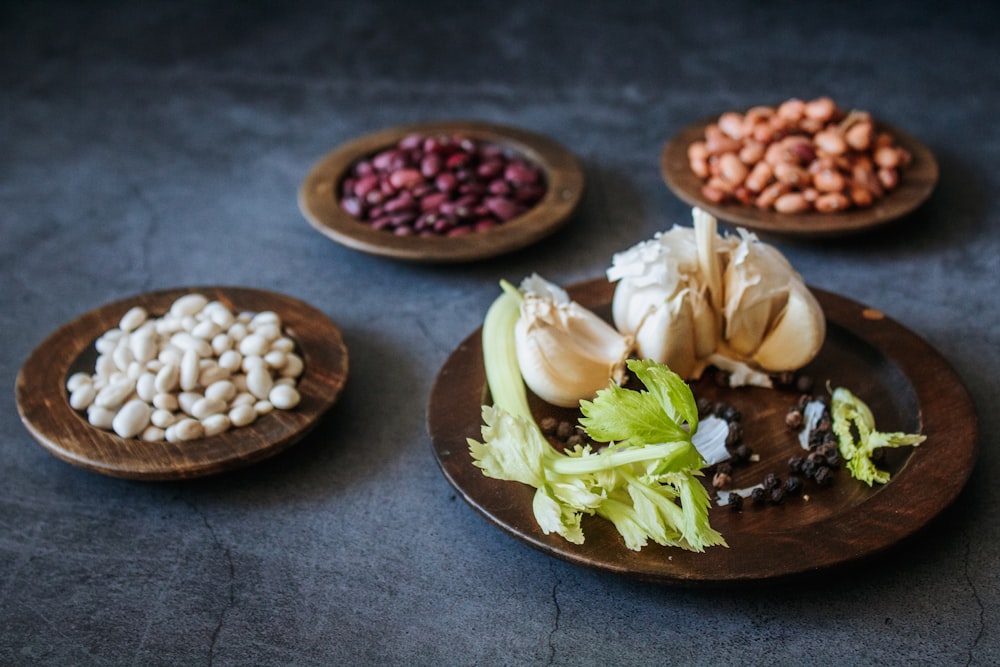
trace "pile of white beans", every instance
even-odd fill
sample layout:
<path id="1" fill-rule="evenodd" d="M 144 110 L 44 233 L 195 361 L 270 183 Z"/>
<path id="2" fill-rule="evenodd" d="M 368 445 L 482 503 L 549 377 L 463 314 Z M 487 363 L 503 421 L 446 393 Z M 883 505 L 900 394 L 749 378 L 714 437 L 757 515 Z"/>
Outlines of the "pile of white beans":
<path id="1" fill-rule="evenodd" d="M 295 350 L 295 342 L 283 333 L 281 319 L 274 311 L 234 313 L 224 304 L 199 294 L 187 294 L 174 301 L 166 314 L 156 319 L 139 306 L 123 314 L 118 326 L 102 334 L 95 343 L 98 353 L 94 373 L 75 373 L 66 380 L 70 406 L 86 414 L 90 424 L 125 438 L 137 437 L 150 441 L 186 441 L 221 433 L 231 428 L 245 426 L 274 409 L 290 410 L 301 402 L 297 384 L 305 365 Z"/>

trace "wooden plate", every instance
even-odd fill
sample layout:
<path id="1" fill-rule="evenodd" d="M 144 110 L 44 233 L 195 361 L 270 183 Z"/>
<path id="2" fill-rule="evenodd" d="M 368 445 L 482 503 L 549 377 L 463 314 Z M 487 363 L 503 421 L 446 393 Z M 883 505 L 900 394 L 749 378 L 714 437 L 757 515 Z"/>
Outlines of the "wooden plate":
<path id="1" fill-rule="evenodd" d="M 82 468 L 114 477 L 144 480 L 166 480 L 199 477 L 254 463 L 276 454 L 303 438 L 337 399 L 348 374 L 348 354 L 339 330 L 326 316 L 305 303 L 284 295 L 252 289 L 233 287 L 194 287 L 141 294 L 103 306 L 60 327 L 32 352 L 16 378 L 16 402 L 23 423 L 42 446 L 61 459 Z M 290 411 L 275 410 L 258 418 L 252 425 L 197 440 L 179 443 L 127 440 L 88 424 L 85 416 L 70 407 L 65 386 L 68 375 L 78 371 L 93 373 L 95 357 L 94 341 L 106 331 L 117 326 L 122 315 L 133 306 L 143 306 L 153 315 L 161 316 L 178 297 L 196 292 L 229 305 L 235 311 L 275 311 L 281 318 L 285 332 L 295 341 L 305 364 L 298 385 L 302 398 L 300 405 Z"/>
<path id="2" fill-rule="evenodd" d="M 871 406 L 880 430 L 926 433 L 924 445 L 892 450 L 884 463 L 893 477 L 888 484 L 871 488 L 838 469 L 833 485 L 821 488 L 807 481 L 804 496 L 790 498 L 783 505 L 756 507 L 749 502 L 740 514 L 716 505 L 710 511 L 711 524 L 723 534 L 730 547 L 711 547 L 701 554 L 651 544 L 638 552 L 629 550 L 610 522 L 596 517 L 584 517 L 585 544 L 579 546 L 540 531 L 532 513 L 533 489 L 523 484 L 486 478 L 472 462 L 465 438 L 481 439 L 481 404 L 488 401 L 479 330 L 468 337 L 446 361 L 431 391 L 427 422 L 437 460 L 446 478 L 470 505 L 492 523 L 532 547 L 575 564 L 647 580 L 686 585 L 722 584 L 773 579 L 834 566 L 878 552 L 918 530 L 954 500 L 972 471 L 977 452 L 977 420 L 970 396 L 948 363 L 919 337 L 875 310 L 830 293 L 814 289 L 828 317 L 828 337 L 817 359 L 803 371 L 815 380 L 816 392 L 825 391 L 826 383 L 850 388 Z M 786 478 L 788 457 L 803 452 L 783 417 L 800 396 L 796 391 L 753 388 L 722 389 L 707 376 L 691 385 L 696 396 L 729 402 L 743 413 L 744 440 L 762 459 L 736 471 L 733 484 L 738 489 L 760 482 L 769 471 Z M 613 285 L 600 278 L 568 289 L 573 298 L 609 318 Z M 554 408 L 530 395 L 533 412 L 538 419 L 548 415 L 576 420 L 578 412 Z"/>
<path id="3" fill-rule="evenodd" d="M 322 158 L 310 171 L 299 190 L 299 207 L 309 223 L 318 231 L 337 242 L 356 250 L 403 260 L 444 263 L 469 261 L 503 254 L 537 242 L 566 223 L 578 205 L 584 189 L 584 174 L 575 157 L 567 150 L 548 138 L 520 129 L 482 122 L 468 121 L 443 121 L 393 127 L 367 135 L 344 144 Z M 397 236 L 389 232 L 374 229 L 343 211 L 338 202 L 337 187 L 349 168 L 360 159 L 393 145 L 406 136 L 413 133 L 426 134 L 458 134 L 477 140 L 502 146 L 522 155 L 542 169 L 548 187 L 543 199 L 525 214 L 487 231 L 456 237 Z"/>
<path id="4" fill-rule="evenodd" d="M 705 198 L 700 191 L 705 182 L 691 171 L 687 154 L 688 145 L 697 140 L 703 139 L 706 126 L 717 121 L 717 116 L 686 127 L 665 145 L 661 158 L 661 172 L 666 183 L 677 196 L 689 205 L 702 208 L 724 222 L 762 232 L 797 237 L 824 237 L 841 236 L 865 231 L 901 218 L 918 208 L 932 193 L 938 181 L 938 165 L 930 150 L 910 135 L 884 123 L 878 123 L 878 129 L 892 133 L 898 145 L 910 151 L 913 161 L 902 173 L 899 186 L 871 207 L 834 213 L 809 212 L 802 214 L 785 214 L 736 203 L 716 204 Z"/>

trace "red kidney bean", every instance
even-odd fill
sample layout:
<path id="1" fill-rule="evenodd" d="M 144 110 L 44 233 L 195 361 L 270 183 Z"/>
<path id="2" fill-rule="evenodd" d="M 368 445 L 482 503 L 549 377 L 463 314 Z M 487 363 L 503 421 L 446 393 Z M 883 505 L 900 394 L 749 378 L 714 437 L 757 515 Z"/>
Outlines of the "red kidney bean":
<path id="1" fill-rule="evenodd" d="M 391 146 L 353 164 L 339 185 L 340 206 L 345 212 L 375 229 L 383 229 L 401 235 L 457 235 L 487 231 L 523 214 L 543 198 L 546 190 L 543 174 L 537 166 L 499 145 L 479 142 L 462 136 L 410 134 Z"/>

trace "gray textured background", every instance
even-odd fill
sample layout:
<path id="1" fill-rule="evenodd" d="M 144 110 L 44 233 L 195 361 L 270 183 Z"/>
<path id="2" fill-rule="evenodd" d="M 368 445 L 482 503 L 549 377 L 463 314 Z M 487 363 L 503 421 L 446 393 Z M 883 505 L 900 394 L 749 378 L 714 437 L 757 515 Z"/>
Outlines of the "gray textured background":
<path id="1" fill-rule="evenodd" d="M 868 2 L 808 3 L 580 3 L 546 0 L 527 3 L 31 2 L 0 4 L 0 376 L 7 389 L 0 396 L 0 664 L 22 665 L 641 664 L 997 664 L 1000 658 L 997 400 L 1000 370 L 998 135 L 1000 10 L 992 3 Z M 697 591 L 653 586 L 571 566 L 524 546 L 492 527 L 457 498 L 435 464 L 425 426 L 426 399 L 437 371 L 455 346 L 478 325 L 502 278 L 516 280 L 534 270 L 562 284 L 601 275 L 613 253 L 690 216 L 661 182 L 657 161 L 664 140 L 690 122 L 721 110 L 819 93 L 870 111 L 917 136 L 935 152 L 941 168 L 940 188 L 922 209 L 892 227 L 847 241 L 779 244 L 809 283 L 878 307 L 931 342 L 955 367 L 978 403 L 982 432 L 980 461 L 958 502 L 918 535 L 878 558 L 795 585 Z M 241 472 L 185 483 L 148 484 L 110 479 L 68 466 L 39 447 L 17 419 L 13 378 L 30 351 L 62 323 L 112 300 L 152 289 L 198 284 L 235 284 L 279 291 L 310 302 L 339 324 L 351 352 L 351 372 L 343 398 L 310 438 L 272 460 Z M 311 230 L 296 209 L 297 186 L 315 160 L 346 139 L 390 125 L 439 118 L 489 119 L 545 133 L 574 150 L 586 168 L 589 186 L 576 219 L 548 241 L 501 258 L 458 267 L 403 264 L 343 249 Z"/>

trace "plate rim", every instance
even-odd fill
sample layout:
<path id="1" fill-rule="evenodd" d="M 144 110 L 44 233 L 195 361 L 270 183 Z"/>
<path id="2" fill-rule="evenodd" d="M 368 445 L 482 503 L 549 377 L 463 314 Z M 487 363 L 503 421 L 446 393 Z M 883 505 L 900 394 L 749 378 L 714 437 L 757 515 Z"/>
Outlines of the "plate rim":
<path id="1" fill-rule="evenodd" d="M 299 188 L 298 201 L 300 212 L 314 229 L 337 243 L 361 252 L 406 261 L 435 263 L 464 262 L 493 257 L 528 246 L 548 236 L 568 222 L 579 206 L 585 186 L 586 178 L 580 162 L 571 151 L 547 136 L 522 128 L 480 120 L 439 120 L 399 125 L 378 130 L 344 142 L 324 155 L 311 167 Z M 453 237 L 429 236 L 400 236 L 374 229 L 350 216 L 339 207 L 334 189 L 346 169 L 359 159 L 391 145 L 410 134 L 446 133 L 466 135 L 478 139 L 511 147 L 542 168 L 547 178 L 546 193 L 538 203 L 524 214 L 488 231 Z"/>
<path id="2" fill-rule="evenodd" d="M 664 144 L 660 158 L 661 177 L 672 192 L 688 205 L 700 207 L 728 225 L 739 225 L 757 232 L 802 239 L 839 237 L 865 232 L 896 221 L 915 211 L 930 198 L 938 184 L 940 170 L 936 159 L 931 150 L 914 136 L 895 126 L 876 118 L 876 127 L 892 134 L 898 144 L 910 152 L 913 158 L 910 170 L 919 166 L 919 177 L 907 179 L 904 173 L 900 186 L 867 208 L 835 213 L 780 214 L 776 212 L 740 204 L 717 204 L 706 199 L 700 192 L 703 181 L 690 170 L 687 149 L 691 142 L 704 137 L 704 127 L 719 120 L 717 114 L 687 125 L 675 134 Z"/>
<path id="3" fill-rule="evenodd" d="M 340 330 L 325 314 L 299 299 L 273 291 L 247 287 L 206 285 L 168 288 L 138 293 L 111 301 L 79 315 L 59 326 L 34 348 L 21 367 L 15 381 L 16 403 L 20 420 L 39 445 L 58 458 L 77 467 L 112 477 L 146 481 L 166 481 L 208 476 L 264 460 L 292 446 L 312 431 L 326 412 L 336 403 L 348 376 L 349 355 Z M 97 337 L 115 325 L 129 308 L 137 305 L 161 307 L 186 294 L 198 293 L 231 303 L 235 311 L 253 300 L 259 313 L 262 305 L 280 314 L 285 331 L 296 343 L 306 365 L 297 385 L 303 400 L 296 409 L 262 415 L 254 424 L 186 443 L 142 443 L 151 450 L 149 457 L 136 454 L 135 444 L 143 441 L 125 443 L 117 434 L 94 427 L 69 405 L 66 383 L 70 369 L 93 345 Z"/>
<path id="4" fill-rule="evenodd" d="M 678 550 L 653 544 L 643 548 L 664 554 L 658 567 L 638 569 L 629 564 L 629 552 L 622 542 L 616 559 L 594 559 L 587 544 L 574 545 L 555 535 L 543 535 L 535 526 L 524 527 L 508 525 L 480 498 L 453 476 L 450 466 L 461 465 L 467 473 L 473 466 L 466 444 L 456 442 L 452 433 L 441 433 L 440 419 L 434 416 L 443 409 L 450 409 L 448 388 L 456 382 L 453 368 L 458 354 L 481 353 L 480 327 L 470 334 L 448 357 L 433 385 L 428 406 L 427 426 L 435 459 L 448 482 L 475 511 L 505 533 L 544 553 L 583 567 L 663 584 L 690 586 L 712 586 L 777 580 L 840 566 L 872 556 L 916 533 L 954 502 L 971 475 L 979 450 L 978 418 L 971 395 L 949 363 L 923 339 L 882 312 L 826 290 L 810 287 L 821 303 L 849 309 L 850 320 L 839 317 L 830 320 L 897 363 L 911 384 L 920 408 L 921 432 L 945 442 L 950 454 L 941 462 L 928 453 L 927 446 L 915 448 L 902 472 L 863 501 L 867 512 L 889 511 L 892 522 L 887 524 L 893 533 L 880 539 L 868 539 L 859 550 L 851 540 L 852 526 L 843 513 L 775 535 L 774 539 L 785 547 L 796 546 L 795 536 L 826 530 L 834 547 L 849 546 L 832 555 L 825 544 L 813 561 L 806 559 L 793 565 L 766 572 L 728 572 L 723 576 L 708 576 L 676 566 L 671 554 L 677 555 Z M 920 475 L 929 476 L 940 485 L 933 504 L 923 507 L 918 517 L 911 509 L 892 505 L 893 498 L 917 491 L 926 480 Z M 599 278 L 566 287 L 572 298 L 578 299 L 599 284 L 610 297 L 611 283 Z M 940 388 L 942 374 L 948 377 L 947 411 L 926 399 Z M 890 352 L 902 343 L 906 349 L 920 354 L 920 365 L 913 361 L 900 364 L 899 355 Z M 516 484 L 482 477 L 491 483 Z M 960 432 L 968 436 L 960 442 L 954 433 Z M 582 300 L 582 306 L 602 305 Z M 462 434 L 476 439 L 479 432 Z"/>

